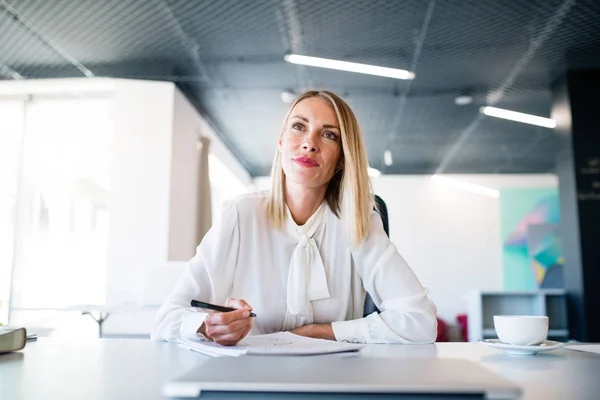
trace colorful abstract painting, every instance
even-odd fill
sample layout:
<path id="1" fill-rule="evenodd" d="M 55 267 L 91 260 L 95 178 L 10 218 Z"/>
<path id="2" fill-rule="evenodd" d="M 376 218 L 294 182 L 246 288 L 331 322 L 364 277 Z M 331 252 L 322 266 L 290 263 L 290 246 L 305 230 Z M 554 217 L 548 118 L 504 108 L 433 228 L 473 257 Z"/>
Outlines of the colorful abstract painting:
<path id="1" fill-rule="evenodd" d="M 563 257 L 559 227 L 560 219 L 560 209 L 557 189 L 507 189 L 500 192 L 500 215 L 501 231 L 503 242 L 503 267 L 504 289 L 509 290 L 534 290 L 540 288 L 562 287 L 562 271 Z"/>

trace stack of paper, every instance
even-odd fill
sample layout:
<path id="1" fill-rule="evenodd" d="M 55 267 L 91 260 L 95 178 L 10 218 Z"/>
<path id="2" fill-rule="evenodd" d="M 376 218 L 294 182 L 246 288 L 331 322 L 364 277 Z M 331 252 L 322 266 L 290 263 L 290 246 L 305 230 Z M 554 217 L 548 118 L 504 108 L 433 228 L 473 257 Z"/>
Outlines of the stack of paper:
<path id="1" fill-rule="evenodd" d="M 570 344 L 565 347 L 565 348 L 571 350 L 587 352 L 598 354 L 600 354 L 600 345 L 598 344 Z"/>
<path id="2" fill-rule="evenodd" d="M 339 342 L 328 340 L 308 338 L 288 332 L 279 332 L 271 334 L 251 336 L 246 337 L 235 346 L 223 346 L 210 341 L 183 339 L 179 340 L 180 345 L 191 350 L 197 351 L 210 356 L 238 356 L 247 354 L 260 355 L 311 355 L 347 352 L 360 350 L 365 345 Z"/>

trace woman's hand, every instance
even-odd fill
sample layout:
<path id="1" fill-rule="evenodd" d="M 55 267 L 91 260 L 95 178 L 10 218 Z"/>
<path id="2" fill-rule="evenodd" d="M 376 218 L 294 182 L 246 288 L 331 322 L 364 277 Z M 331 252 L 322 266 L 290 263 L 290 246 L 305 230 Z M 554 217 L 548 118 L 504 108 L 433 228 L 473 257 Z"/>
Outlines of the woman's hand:
<path id="1" fill-rule="evenodd" d="M 252 307 L 243 300 L 229 298 L 225 303 L 225 307 L 235 308 L 235 311 L 225 312 L 215 312 L 208 314 L 204 322 L 201 326 L 198 331 L 207 338 L 219 344 L 227 346 L 232 346 L 236 344 L 246 336 L 252 327 L 252 317 L 249 317 Z"/>
<path id="2" fill-rule="evenodd" d="M 328 324 L 312 324 L 303 326 L 292 330 L 291 333 L 307 337 L 323 339 L 335 340 L 335 336 L 331 324 L 327 323 Z"/>

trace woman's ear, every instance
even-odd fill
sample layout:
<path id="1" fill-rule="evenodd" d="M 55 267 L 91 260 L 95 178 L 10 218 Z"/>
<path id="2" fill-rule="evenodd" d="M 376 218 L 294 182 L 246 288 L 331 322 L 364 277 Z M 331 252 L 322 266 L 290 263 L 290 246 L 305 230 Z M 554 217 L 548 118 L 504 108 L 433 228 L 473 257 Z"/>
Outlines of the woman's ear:
<path id="1" fill-rule="evenodd" d="M 278 148 L 280 152 L 282 148 L 283 136 L 283 132 L 284 134 L 283 129 L 280 134 L 280 136 L 278 142 Z"/>

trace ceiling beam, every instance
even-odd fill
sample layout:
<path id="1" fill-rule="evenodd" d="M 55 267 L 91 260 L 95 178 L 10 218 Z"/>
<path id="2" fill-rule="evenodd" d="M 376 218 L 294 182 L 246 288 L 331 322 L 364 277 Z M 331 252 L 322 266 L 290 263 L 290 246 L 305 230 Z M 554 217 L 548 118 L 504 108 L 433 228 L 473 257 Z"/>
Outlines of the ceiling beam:
<path id="1" fill-rule="evenodd" d="M 0 0 L 0 9 L 4 10 L 9 15 L 15 20 L 37 37 L 50 48 L 68 61 L 87 77 L 94 77 L 95 75 L 91 70 L 86 67 L 68 52 L 33 26 L 33 24 L 22 16 L 9 4 L 4 0 Z"/>
<path id="2" fill-rule="evenodd" d="M 154 0 L 154 2 L 159 9 L 166 18 L 169 24 L 173 29 L 176 35 L 179 39 L 182 45 L 194 64 L 199 73 L 203 83 L 212 86 L 214 82 L 200 56 L 199 47 L 200 47 L 197 41 L 188 35 L 183 29 L 179 21 L 168 5 L 164 0 Z"/>
<path id="3" fill-rule="evenodd" d="M 24 77 L 16 71 L 12 69 L 8 66 L 0 61 L 0 76 L 7 78 L 18 80 L 24 79 Z"/>

